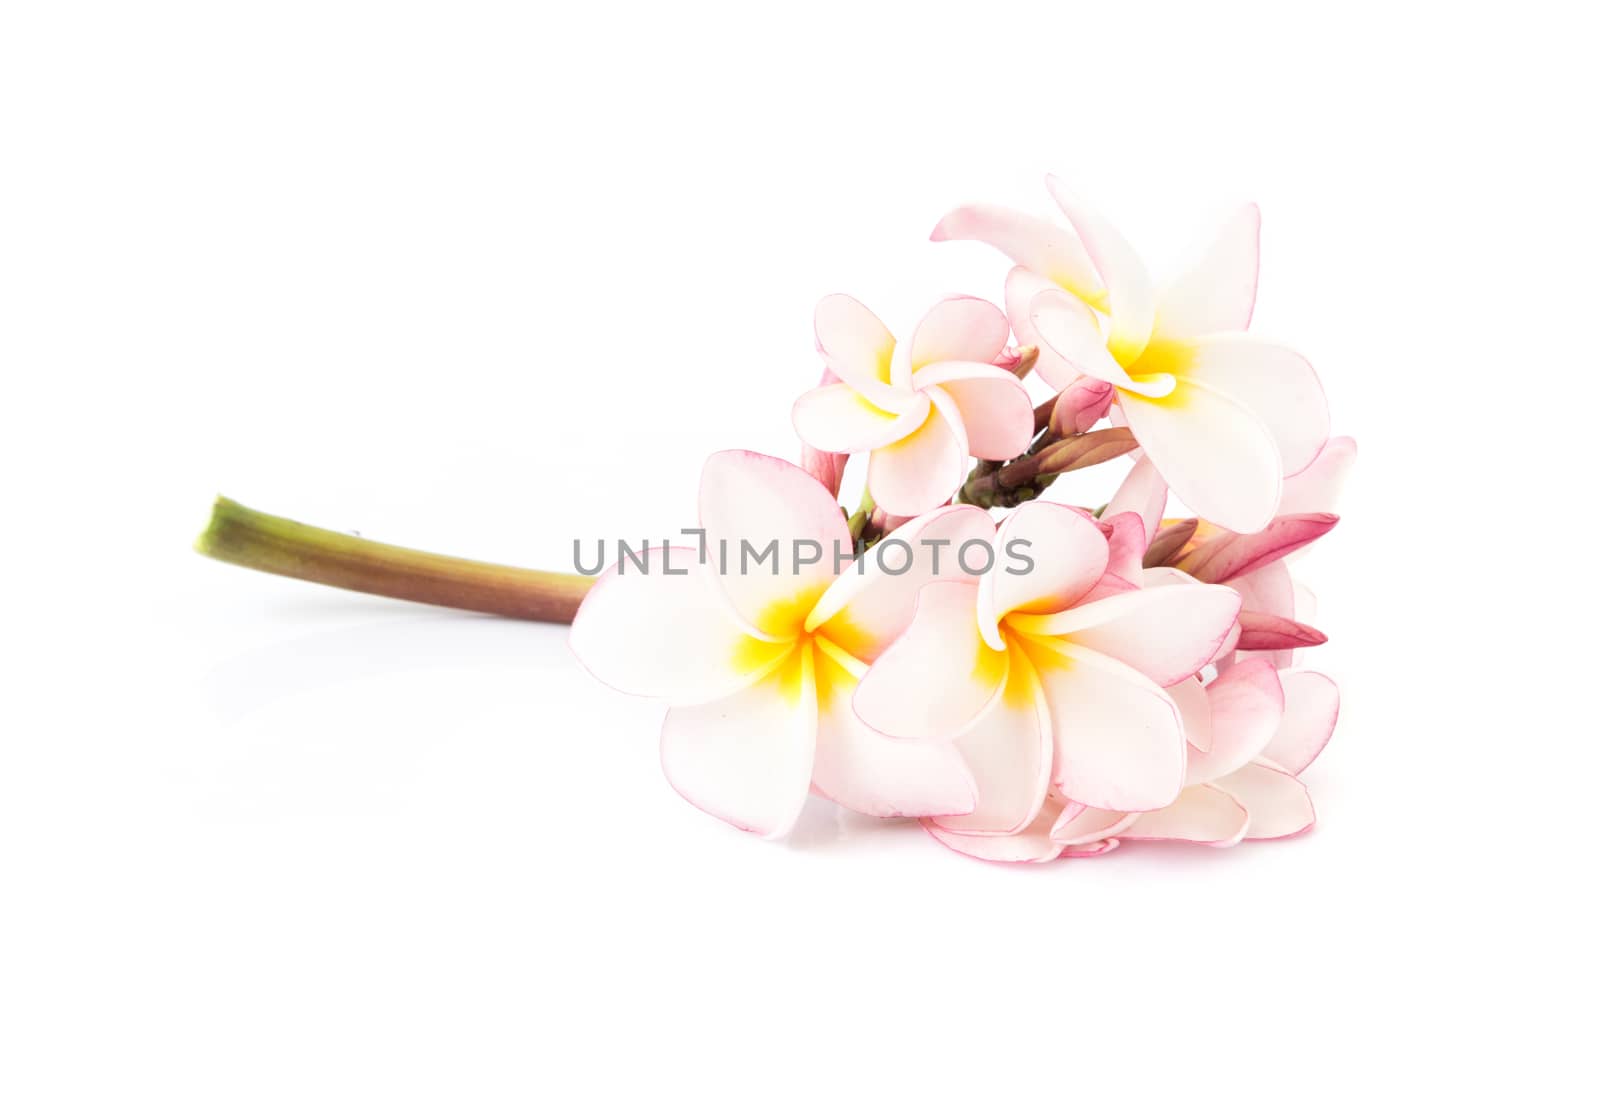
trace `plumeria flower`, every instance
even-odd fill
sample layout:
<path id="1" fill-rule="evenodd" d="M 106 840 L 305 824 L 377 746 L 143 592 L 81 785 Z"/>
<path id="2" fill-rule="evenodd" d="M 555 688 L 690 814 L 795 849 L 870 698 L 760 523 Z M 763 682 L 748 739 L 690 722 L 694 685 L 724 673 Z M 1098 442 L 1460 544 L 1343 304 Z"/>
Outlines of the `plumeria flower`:
<path id="1" fill-rule="evenodd" d="M 976 581 L 938 580 L 923 586 L 909 629 L 876 660 L 857 690 L 854 706 L 863 720 L 884 733 L 916 743 L 954 742 L 978 779 L 979 802 L 970 814 L 936 816 L 933 827 L 948 834 L 1011 835 L 1034 821 L 1052 790 L 1084 805 L 1130 810 L 1156 810 L 1176 799 L 1185 777 L 1185 742 L 1177 707 L 1164 688 L 1187 679 L 1210 659 L 1233 626 L 1240 600 L 1230 589 L 1199 584 L 1142 590 L 1127 577 L 1137 575 L 1142 539 L 1130 548 L 1119 536 L 1129 529 L 1100 524 L 1083 512 L 1055 503 L 1031 502 L 1009 515 L 993 536 L 997 566 Z M 1010 571 L 1019 551 L 1033 562 L 1031 571 Z"/>
<path id="2" fill-rule="evenodd" d="M 570 646 L 588 671 L 619 691 L 666 700 L 670 705 L 661 734 L 661 763 L 671 785 L 692 804 L 738 827 L 772 838 L 788 833 L 812 788 L 842 805 L 874 816 L 956 816 L 977 805 L 973 779 L 959 752 L 947 744 L 893 740 L 861 723 L 850 704 L 861 675 L 910 621 L 919 587 L 938 575 L 925 556 L 897 576 L 872 559 L 859 569 L 849 564 L 850 539 L 838 505 L 817 481 L 793 464 L 758 454 L 731 450 L 709 457 L 700 482 L 700 514 L 706 557 L 694 548 L 653 549 L 644 571 L 622 559 L 596 581 L 573 621 Z M 910 522 L 900 534 L 910 541 L 950 541 L 956 546 L 993 529 L 985 513 L 973 507 L 950 507 Z M 748 566 L 741 559 L 743 541 L 759 552 L 775 540 L 779 559 Z M 956 571 L 948 555 L 940 570 Z"/>
<path id="3" fill-rule="evenodd" d="M 1014 323 L 1025 295 L 1030 326 L 1018 330 L 1018 340 L 1035 340 L 1056 357 L 1039 359 L 1040 375 L 1057 386 L 1065 386 L 1076 372 L 1114 385 L 1117 409 L 1164 480 L 1201 516 L 1242 534 L 1261 529 L 1276 514 L 1283 479 L 1309 466 L 1328 438 L 1329 416 L 1321 385 L 1307 360 L 1287 348 L 1245 335 L 1254 307 L 1258 265 L 1259 211 L 1249 204 L 1229 220 L 1216 241 L 1176 280 L 1158 293 L 1138 256 L 1108 223 L 1081 207 L 1053 177 L 1047 183 L 1104 285 L 1103 294 L 1072 265 L 1039 271 L 1038 250 L 1018 247 L 1035 221 L 1008 224 L 999 213 L 977 222 L 957 211 L 942 221 L 934 237 L 983 237 L 1031 271 L 1032 278 L 1014 276 L 1007 285 Z M 1064 255 L 1059 231 L 1051 240 L 1051 258 Z"/>
<path id="4" fill-rule="evenodd" d="M 1005 351 L 1011 331 L 1003 313 L 990 303 L 969 297 L 950 297 L 936 304 L 916 327 L 909 342 L 899 344 L 879 320 L 855 298 L 836 294 L 823 298 L 815 312 L 816 341 L 827 366 L 839 381 L 807 392 L 794 404 L 793 423 L 803 442 L 814 450 L 844 454 L 870 452 L 867 487 L 875 502 L 892 515 L 917 516 L 950 501 L 966 477 L 968 456 L 1005 461 L 1025 452 L 1033 434 L 1031 401 L 1016 375 L 991 363 Z"/>
<path id="5" fill-rule="evenodd" d="M 1226 847 L 1243 840 L 1283 839 L 1308 831 L 1316 820 L 1311 797 L 1298 776 L 1313 762 L 1331 737 L 1340 707 L 1337 687 L 1326 676 L 1310 671 L 1278 672 L 1263 658 L 1239 664 L 1204 687 L 1198 678 L 1186 679 L 1168 689 L 1182 713 L 1186 733 L 1205 745 L 1189 747 L 1183 788 L 1175 800 L 1159 810 L 1130 813 L 1089 807 L 1052 794 L 1031 824 L 1007 837 L 949 833 L 930 822 L 929 832 L 947 846 L 966 855 L 998 862 L 1045 862 L 1059 858 L 1104 855 L 1122 841 L 1172 841 Z"/>

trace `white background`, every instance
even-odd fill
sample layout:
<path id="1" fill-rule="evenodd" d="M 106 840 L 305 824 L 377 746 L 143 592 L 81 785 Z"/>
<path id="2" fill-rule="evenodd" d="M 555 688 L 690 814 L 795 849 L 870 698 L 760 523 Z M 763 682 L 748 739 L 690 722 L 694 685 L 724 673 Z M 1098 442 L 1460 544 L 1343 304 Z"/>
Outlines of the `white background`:
<path id="1" fill-rule="evenodd" d="M 1597 296 L 1592 34 L 1549 5 L 1260 5 L 871 5 L 75 4 L 8 3 L 0 20 L 0 475 L 5 493 L 0 687 L 0 1096 L 9 1102 L 1009 1101 L 1579 1098 L 1594 1093 L 1594 595 L 1592 498 Z M 702 457 L 725 446 L 795 455 L 787 407 L 816 377 L 809 312 L 821 293 L 851 291 L 902 331 L 942 292 L 999 295 L 1005 261 L 980 246 L 925 241 L 948 206 L 985 199 L 1047 212 L 1044 172 L 1064 174 L 1164 270 L 1243 197 L 1264 207 L 1263 280 L 1255 327 L 1307 352 L 1363 452 L 1342 525 L 1304 565 L 1333 641 L 1311 659 L 1343 683 L 1346 711 L 1329 753 L 1308 774 L 1323 821 L 1307 838 L 1220 852 L 1130 846 L 1103 860 L 1014 870 L 957 858 L 908 824 L 871 824 L 815 807 L 788 844 L 762 844 L 697 813 L 659 778 L 655 707 L 600 688 L 565 653 L 564 631 L 404 606 L 229 569 L 188 551 L 215 491 L 280 514 L 439 551 L 562 569 L 574 537 L 662 535 L 690 523 Z"/>

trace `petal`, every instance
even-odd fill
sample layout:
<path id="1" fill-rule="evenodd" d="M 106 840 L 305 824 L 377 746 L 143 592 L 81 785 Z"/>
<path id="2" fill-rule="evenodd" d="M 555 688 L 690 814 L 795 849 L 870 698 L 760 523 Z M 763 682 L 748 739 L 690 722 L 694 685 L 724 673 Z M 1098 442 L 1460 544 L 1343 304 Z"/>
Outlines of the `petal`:
<path id="1" fill-rule="evenodd" d="M 1208 783 L 1235 771 L 1259 755 L 1277 731 L 1284 712 L 1284 697 L 1276 669 L 1266 660 L 1257 658 L 1235 665 L 1207 686 L 1206 692 L 1211 718 L 1211 745 L 1208 751 L 1191 750 L 1187 764 L 1186 785 Z"/>
<path id="2" fill-rule="evenodd" d="M 954 402 L 967 436 L 968 454 L 984 459 L 1009 460 L 1025 452 L 1033 437 L 1033 405 L 1022 382 L 1013 374 L 990 364 L 967 361 L 942 361 L 918 369 L 913 384 L 919 389 L 935 385 Z"/>
<path id="3" fill-rule="evenodd" d="M 1191 747 L 1187 760 L 1192 764 L 1196 752 L 1209 752 L 1213 742 L 1213 730 L 1210 704 L 1205 688 L 1200 679 L 1196 677 L 1179 681 L 1166 689 L 1178 708 L 1186 740 Z"/>
<path id="4" fill-rule="evenodd" d="M 979 580 L 979 624 L 986 640 L 997 649 L 1001 644 L 999 621 L 1011 612 L 1042 613 L 1068 609 L 1096 585 L 1109 563 L 1109 545 L 1095 521 L 1082 511 L 1057 503 L 1031 502 L 1023 504 L 1003 521 L 996 536 L 996 566 Z"/>
<path id="5" fill-rule="evenodd" d="M 960 426 L 952 423 L 949 413 L 960 419 L 952 401 L 931 389 L 925 393 L 934 403 L 920 427 L 904 438 L 873 451 L 869 459 L 868 488 L 876 503 L 892 514 L 915 516 L 945 505 L 960 488 L 966 476 L 967 447 Z"/>
<path id="6" fill-rule="evenodd" d="M 1022 637 L 1026 654 L 1038 673 L 1048 708 L 1055 755 L 1053 783 L 1068 799 L 1101 809 L 1139 811 L 1161 808 L 1175 799 L 1184 782 L 1185 740 L 1175 703 L 1161 688 L 1133 668 L 1095 652 L 1069 643 Z"/>
<path id="7" fill-rule="evenodd" d="M 1121 390 L 1117 400 L 1138 442 L 1172 491 L 1203 518 L 1242 534 L 1264 528 L 1277 512 L 1283 472 L 1277 446 L 1269 430 L 1257 418 L 1231 400 L 1186 381 L 1166 399 L 1148 400 Z"/>
<path id="8" fill-rule="evenodd" d="M 1330 417 L 1326 397 L 1318 377 L 1308 361 L 1290 349 L 1243 334 L 1217 334 L 1194 341 L 1182 366 L 1173 368 L 1176 373 L 1230 399 L 1258 418 L 1270 430 L 1280 453 L 1285 475 L 1296 474 L 1311 464 L 1329 439 Z"/>
<path id="9" fill-rule="evenodd" d="M 661 764 L 669 782 L 689 803 L 737 827 L 772 839 L 786 834 L 798 817 L 809 790 L 817 726 L 817 705 L 811 648 L 799 648 L 779 670 L 730 697 L 696 706 L 673 707 L 668 713 L 661 734 Z"/>
<path id="10" fill-rule="evenodd" d="M 1178 566 L 1201 581 L 1217 583 L 1228 582 L 1239 576 L 1259 569 L 1320 538 L 1338 524 L 1339 516 L 1331 514 L 1285 515 L 1281 513 L 1263 528 L 1253 533 L 1221 533 L 1198 545 L 1179 560 Z"/>
<path id="11" fill-rule="evenodd" d="M 1298 779 L 1266 764 L 1252 763 L 1224 778 L 1216 781 L 1215 785 L 1235 798 L 1249 813 L 1250 821 L 1244 840 L 1279 839 L 1296 835 L 1310 829 L 1315 823 L 1315 811 L 1308 791 Z"/>
<path id="12" fill-rule="evenodd" d="M 987 561 L 987 554 L 968 547 L 971 542 L 986 549 L 991 545 L 995 527 L 987 511 L 969 504 L 941 508 L 904 525 L 842 572 L 813 609 L 804 628 L 822 635 L 861 661 L 872 662 L 911 624 L 921 587 L 936 579 L 956 579 L 975 584 L 975 574 Z M 892 545 L 901 541 L 912 551 L 906 558 Z M 902 572 L 898 570 L 903 563 L 910 565 Z"/>
<path id="13" fill-rule="evenodd" d="M 709 569 L 698 564 L 698 550 L 674 547 L 664 557 L 659 547 L 647 553 L 643 568 L 625 557 L 599 578 L 578 609 L 568 641 L 579 662 L 600 681 L 622 692 L 688 704 L 724 698 L 762 677 L 792 651 L 789 644 L 776 644 L 751 637 L 729 612 Z"/>
<path id="14" fill-rule="evenodd" d="M 915 430 L 927 417 L 929 403 L 925 396 L 912 396 L 904 413 L 898 414 L 881 409 L 849 385 L 840 383 L 817 388 L 802 395 L 792 408 L 792 423 L 801 440 L 815 449 L 844 454 L 868 451 L 901 439 Z"/>
<path id="15" fill-rule="evenodd" d="M 1184 841 L 1222 847 L 1234 845 L 1244 836 L 1250 821 L 1246 808 L 1225 792 L 1212 786 L 1187 786 L 1172 804 L 1162 809 L 1141 814 L 1120 836 L 1125 840 Z"/>
<path id="16" fill-rule="evenodd" d="M 1126 240 L 1105 220 L 1082 207 L 1057 178 L 1048 177 L 1046 186 L 1072 224 L 1106 286 L 1111 319 L 1108 347 L 1119 362 L 1129 365 L 1135 361 L 1148 341 L 1153 328 L 1155 309 L 1155 292 L 1147 270 Z"/>
<path id="17" fill-rule="evenodd" d="M 929 583 L 919 592 L 910 628 L 876 660 L 861 682 L 854 699 L 855 710 L 868 725 L 891 736 L 906 739 L 952 739 L 997 702 L 1008 668 L 1007 652 L 990 649 L 978 634 L 975 617 L 976 585 L 954 580 Z"/>
<path id="18" fill-rule="evenodd" d="M 1312 671 L 1299 670 L 1280 672 L 1285 703 L 1282 720 L 1277 731 L 1260 755 L 1291 774 L 1298 775 L 1314 761 L 1330 739 L 1336 724 L 1339 710 L 1339 692 L 1336 684 L 1326 676 Z"/>
<path id="19" fill-rule="evenodd" d="M 1076 376 L 1058 395 L 1051 409 L 1050 426 L 1053 433 L 1062 437 L 1086 432 L 1107 415 L 1115 398 L 1115 386 L 1092 377 Z"/>
<path id="20" fill-rule="evenodd" d="M 1118 594 L 1055 614 L 1041 615 L 1013 614 L 1007 621 L 1011 627 L 1025 634 L 1060 638 L 1126 664 L 1161 686 L 1169 686 L 1194 674 L 1208 662 L 1231 629 L 1240 610 L 1240 597 L 1232 589 L 1215 585 L 1193 584 L 1185 586 L 1162 586 Z"/>
<path id="21" fill-rule="evenodd" d="M 1146 549 L 1146 534 L 1142 518 L 1134 512 L 1112 512 L 1108 507 L 1102 514 L 1101 529 L 1106 532 L 1109 554 L 1107 572 L 1137 587 L 1143 571 L 1143 559 Z"/>
<path id="22" fill-rule="evenodd" d="M 1010 336 L 1010 328 L 1002 309 L 982 299 L 966 296 L 951 296 L 935 304 L 916 327 L 910 343 L 910 366 L 913 371 L 941 361 L 969 361 L 991 363 L 1005 347 Z"/>
<path id="23" fill-rule="evenodd" d="M 1030 305 L 1029 314 L 1032 326 L 1043 346 L 1053 352 L 1075 371 L 1137 393 L 1158 397 L 1171 392 L 1175 382 L 1169 373 L 1153 373 L 1135 380 L 1110 352 L 1096 315 L 1077 298 L 1053 287 L 1039 293 Z"/>
<path id="24" fill-rule="evenodd" d="M 1114 836 L 1135 822 L 1142 814 L 1098 809 L 1075 803 L 1063 808 L 1060 816 L 1050 830 L 1051 839 L 1063 846 L 1081 846 L 1091 844 Z"/>
<path id="25" fill-rule="evenodd" d="M 1004 691 L 990 709 L 956 739 L 955 745 L 965 758 L 978 786 L 978 804 L 971 814 L 937 819 L 938 826 L 947 830 L 970 833 L 1014 833 L 1029 825 L 1040 813 L 1048 792 L 1051 759 L 1049 727 L 1037 679 L 1024 657 L 1011 656 Z"/>
<path id="26" fill-rule="evenodd" d="M 838 502 L 804 470 L 783 460 L 756 453 L 732 450 L 712 454 L 703 468 L 699 495 L 700 517 L 709 556 L 717 566 L 717 578 L 735 616 L 760 635 L 786 640 L 798 634 L 809 611 L 836 575 L 837 558 L 849 556 L 852 545 Z M 812 564 L 799 563 L 814 553 L 818 559 Z"/>
<path id="27" fill-rule="evenodd" d="M 1143 522 L 1147 542 L 1152 539 L 1161 523 L 1167 500 L 1167 485 L 1147 456 L 1141 456 L 1120 485 L 1103 512 L 1103 517 L 1130 511 L 1139 515 Z"/>
<path id="28" fill-rule="evenodd" d="M 944 828 L 934 821 L 924 821 L 923 826 L 933 838 L 956 852 L 975 858 L 993 862 L 1047 862 L 1060 856 L 1064 846 L 1053 841 L 1050 834 L 1050 828 L 1059 810 L 1058 804 L 1048 803 L 1026 827 L 1012 834 L 974 834 L 955 832 Z"/>
<path id="29" fill-rule="evenodd" d="M 1095 301 L 1100 297 L 1102 286 L 1094 265 L 1080 240 L 1068 230 L 1046 220 L 995 205 L 970 205 L 953 209 L 941 219 L 930 236 L 932 241 L 963 240 L 982 241 L 1001 251 L 1015 263 L 1088 300 Z"/>
<path id="30" fill-rule="evenodd" d="M 895 347 L 895 340 L 883 323 L 859 301 L 847 295 L 835 293 L 824 297 L 815 308 L 814 322 L 817 345 L 827 367 L 845 382 L 880 406 L 893 408 L 890 367 Z"/>
<path id="31" fill-rule="evenodd" d="M 1243 610 L 1266 613 L 1279 617 L 1292 619 L 1295 615 L 1295 587 L 1285 562 L 1277 561 L 1229 580 L 1228 586 L 1240 594 Z M 1293 663 L 1294 649 L 1273 650 L 1264 657 L 1280 670 Z"/>
<path id="32" fill-rule="evenodd" d="M 1006 278 L 1004 292 L 1007 317 L 1019 345 L 1031 346 L 1039 350 L 1034 372 L 1051 387 L 1060 390 L 1071 384 L 1079 375 L 1078 370 L 1070 365 L 1043 342 L 1032 322 L 1031 305 L 1034 298 L 1041 292 L 1059 287 L 1054 283 L 1024 267 L 1019 266 L 1010 270 Z"/>
<path id="33" fill-rule="evenodd" d="M 952 743 L 895 740 L 868 727 L 856 714 L 851 703 L 859 679 L 822 647 L 816 654 L 817 694 L 819 717 L 816 754 L 812 783 L 820 793 L 841 805 L 867 815 L 879 817 L 919 817 L 966 814 L 975 808 L 978 791 L 961 753 Z"/>
<path id="34" fill-rule="evenodd" d="M 1222 331 L 1244 331 L 1249 325 L 1256 296 L 1258 274 L 1260 209 L 1252 203 L 1244 205 L 1226 222 L 1216 240 L 1160 295 L 1155 328 L 1163 338 L 1189 338 Z"/>
<path id="35" fill-rule="evenodd" d="M 1330 439 L 1309 467 L 1285 480 L 1279 511 L 1284 514 L 1334 512 L 1344 485 L 1356 459 L 1357 449 L 1354 439 L 1342 436 Z"/>

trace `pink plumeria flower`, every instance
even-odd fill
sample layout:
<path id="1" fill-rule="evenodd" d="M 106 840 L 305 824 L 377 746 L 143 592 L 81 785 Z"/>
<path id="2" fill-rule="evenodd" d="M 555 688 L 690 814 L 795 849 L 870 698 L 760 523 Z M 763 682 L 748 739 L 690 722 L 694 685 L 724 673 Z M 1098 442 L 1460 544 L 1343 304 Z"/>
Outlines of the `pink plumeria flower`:
<path id="1" fill-rule="evenodd" d="M 794 405 L 793 425 L 804 443 L 815 450 L 845 454 L 870 452 L 867 487 L 876 503 L 891 514 L 915 517 L 950 501 L 967 475 L 967 457 L 1007 461 L 1025 451 L 1032 437 L 1032 403 L 1017 377 L 992 362 L 1004 352 L 1011 331 L 1003 313 L 991 303 L 968 297 L 950 297 L 936 304 L 916 327 L 909 342 L 899 344 L 881 322 L 856 299 L 838 294 L 825 297 L 816 308 L 815 325 L 818 348 L 838 383 L 821 386 L 803 395 Z"/>
<path id="2" fill-rule="evenodd" d="M 950 741 L 964 754 L 979 783 L 979 803 L 970 814 L 935 817 L 936 829 L 957 834 L 1006 835 L 1030 825 L 1053 790 L 1083 804 L 1130 810 L 1158 809 L 1175 799 L 1184 780 L 1185 744 L 1179 712 L 1164 688 L 1188 678 L 1210 659 L 1233 625 L 1240 599 L 1228 588 L 1200 585 L 1141 590 L 1126 578 L 1137 565 L 1113 564 L 1125 553 L 1088 514 L 1057 504 L 1032 501 L 1009 515 L 993 538 L 997 565 L 977 581 L 933 581 L 922 588 L 911 625 L 875 662 L 856 692 L 855 707 L 862 719 L 884 733 L 918 743 Z M 1011 572 L 1018 550 L 1034 562 L 1031 572 Z"/>
<path id="3" fill-rule="evenodd" d="M 1248 204 L 1227 222 L 1218 238 L 1185 273 L 1159 293 L 1132 248 L 1107 222 L 1081 207 L 1053 177 L 1046 182 L 1104 283 L 1104 295 L 1084 292 L 1082 279 L 1052 278 L 1007 292 L 1009 302 L 1032 290 L 1027 310 L 1033 333 L 1018 332 L 1019 340 L 1035 339 L 1059 360 L 1040 359 L 1040 374 L 1058 387 L 1070 382 L 1068 369 L 1113 384 L 1119 412 L 1164 480 L 1201 516 L 1242 534 L 1261 529 L 1277 512 L 1283 479 L 1309 466 L 1328 438 L 1329 418 L 1325 396 L 1311 364 L 1291 349 L 1245 335 L 1253 310 L 1258 272 L 1259 210 Z M 964 229 L 994 233 L 994 244 L 1025 265 L 1034 254 L 1014 248 L 1020 233 L 990 223 Z M 1109 312 L 1104 322 L 1095 307 Z"/>
<path id="4" fill-rule="evenodd" d="M 696 548 L 653 549 L 645 572 L 622 559 L 595 583 L 573 621 L 570 642 L 577 657 L 598 679 L 623 692 L 666 700 L 670 705 L 661 734 L 661 764 L 670 783 L 688 802 L 736 826 L 772 838 L 789 832 L 811 788 L 845 806 L 873 816 L 946 816 L 969 812 L 977 803 L 973 778 L 956 748 L 890 739 L 863 724 L 850 706 L 860 676 L 911 620 L 918 588 L 937 575 L 923 557 L 902 575 L 891 575 L 874 559 L 859 570 L 849 563 L 850 538 L 836 501 L 813 477 L 790 463 L 750 452 L 728 451 L 709 457 L 700 482 L 700 512 L 706 563 Z M 916 519 L 901 532 L 909 541 L 946 540 L 958 545 L 993 528 L 986 514 L 974 507 L 951 507 Z M 779 560 L 740 571 L 743 541 L 759 551 L 776 540 Z"/>
<path id="5" fill-rule="evenodd" d="M 1264 658 L 1242 663 L 1204 687 L 1198 678 L 1187 679 L 1168 689 L 1182 713 L 1186 733 L 1191 737 L 1182 790 L 1174 801 L 1159 810 L 1132 813 L 1089 807 L 1052 794 L 1031 824 L 1008 837 L 949 833 L 931 822 L 928 831 L 948 847 L 971 857 L 1000 862 L 1047 862 L 1058 858 L 1103 855 L 1122 841 L 1172 841 L 1226 847 L 1243 840 L 1283 839 L 1308 831 L 1316 820 L 1310 794 L 1298 777 L 1328 743 L 1338 717 L 1338 689 L 1328 677 L 1312 671 L 1277 672 Z"/>

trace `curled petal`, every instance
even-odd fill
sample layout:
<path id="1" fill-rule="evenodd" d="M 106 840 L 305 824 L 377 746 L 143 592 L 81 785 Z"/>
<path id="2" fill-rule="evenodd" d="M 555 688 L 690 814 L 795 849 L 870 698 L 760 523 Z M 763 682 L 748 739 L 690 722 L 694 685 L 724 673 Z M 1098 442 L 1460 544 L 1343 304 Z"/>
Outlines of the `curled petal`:
<path id="1" fill-rule="evenodd" d="M 1299 775 L 1316 759 L 1331 737 L 1337 721 L 1339 709 L 1339 693 L 1336 684 L 1326 676 L 1313 671 L 1298 670 L 1280 672 L 1285 702 L 1283 717 L 1278 730 L 1261 754 L 1264 759 L 1292 774 Z"/>
<path id="2" fill-rule="evenodd" d="M 979 627 L 992 648 L 1004 647 L 999 632 L 999 621 L 1011 612 L 1042 613 L 1066 610 L 1089 592 L 1105 572 L 1109 559 L 1109 545 L 1095 521 L 1085 513 L 1060 504 L 1029 501 L 1005 518 L 996 536 L 996 567 L 979 579 Z"/>
<path id="3" fill-rule="evenodd" d="M 1136 821 L 1142 814 L 1092 808 L 1077 802 L 1063 807 L 1060 815 L 1050 829 L 1050 838 L 1063 847 L 1078 847 L 1092 844 L 1115 836 Z"/>
<path id="4" fill-rule="evenodd" d="M 873 313 L 853 297 L 836 293 L 824 297 L 816 306 L 814 320 L 817 345 L 827 367 L 842 381 L 887 410 L 895 407 L 890 368 L 895 348 L 895 341 L 891 333 Z"/>
<path id="5" fill-rule="evenodd" d="M 1167 399 L 1149 400 L 1125 391 L 1119 393 L 1119 405 L 1140 445 L 1166 483 L 1186 504 L 1204 518 L 1239 533 L 1252 533 L 1265 527 L 1276 514 L 1282 482 L 1282 466 L 1274 436 L 1255 416 L 1229 399 L 1186 381 Z"/>
<path id="6" fill-rule="evenodd" d="M 988 460 L 1009 460 L 1025 452 L 1033 436 L 1033 407 L 1025 387 L 1014 374 L 990 364 L 967 361 L 942 361 L 918 369 L 913 379 L 916 388 L 925 388 L 935 385 L 954 402 L 967 437 L 969 455 Z"/>
<path id="7" fill-rule="evenodd" d="M 669 782 L 689 803 L 739 828 L 770 838 L 785 836 L 796 821 L 809 791 L 817 727 L 817 705 L 811 648 L 798 648 L 780 669 L 728 698 L 693 706 L 674 707 L 668 711 L 661 734 L 661 763 Z"/>
<path id="8" fill-rule="evenodd" d="M 1250 821 L 1244 839 L 1251 840 L 1279 839 L 1297 835 L 1311 828 L 1315 822 L 1315 812 L 1308 790 L 1298 779 L 1271 766 L 1259 762 L 1250 764 L 1213 784 L 1229 794 L 1249 811 Z"/>
<path id="9" fill-rule="evenodd" d="M 1239 617 L 1240 634 L 1235 647 L 1242 650 L 1268 651 L 1317 646 L 1327 641 L 1326 635 L 1313 627 L 1289 619 L 1252 611 L 1242 611 Z"/>
<path id="10" fill-rule="evenodd" d="M 895 413 L 878 407 L 850 385 L 839 383 L 816 388 L 797 399 L 792 410 L 792 421 L 797 434 L 806 445 L 832 453 L 847 454 L 872 450 L 902 439 L 917 429 L 928 417 L 930 403 L 924 395 L 907 395 L 903 412 Z"/>
<path id="11" fill-rule="evenodd" d="M 1055 177 L 1048 177 L 1046 186 L 1077 232 L 1106 286 L 1111 318 L 1111 329 L 1107 346 L 1122 364 L 1132 364 L 1143 350 L 1152 332 L 1155 314 L 1155 292 L 1147 271 L 1132 248 L 1108 222 L 1084 208 Z"/>
<path id="12" fill-rule="evenodd" d="M 1226 222 L 1216 240 L 1160 295 L 1155 329 L 1163 338 L 1190 338 L 1222 331 L 1244 331 L 1251 320 L 1257 290 L 1260 222 L 1259 208 L 1253 203 L 1244 205 Z"/>
<path id="13" fill-rule="evenodd" d="M 1002 310 L 985 300 L 967 296 L 952 296 L 939 301 L 919 323 L 911 338 L 909 365 L 913 372 L 931 364 L 947 361 L 991 363 L 1003 351 L 1010 336 L 1010 327 Z"/>
<path id="14" fill-rule="evenodd" d="M 1030 304 L 1030 319 L 1042 345 L 1052 351 L 1076 371 L 1138 394 L 1160 397 L 1170 393 L 1175 385 L 1174 377 L 1165 373 L 1151 373 L 1136 379 L 1129 374 L 1108 346 L 1097 317 L 1080 299 L 1052 287 L 1040 292 Z"/>
<path id="15" fill-rule="evenodd" d="M 952 850 L 967 856 L 992 862 L 1017 863 L 1021 862 L 1042 863 L 1059 858 L 1064 847 L 1051 839 L 1050 827 L 1059 809 L 1059 804 L 1048 803 L 1025 828 L 1010 834 L 977 834 L 956 832 L 942 827 L 937 821 L 925 820 L 922 825 L 934 838 Z"/>
<path id="16" fill-rule="evenodd" d="M 1056 284 L 1024 267 L 1018 266 L 1009 271 L 1005 283 L 1004 294 L 1006 314 L 1018 342 L 1037 349 L 1035 369 L 1041 379 L 1053 388 L 1060 389 L 1067 387 L 1079 376 L 1078 371 L 1042 342 L 1032 321 L 1031 312 L 1033 299 L 1044 291 L 1059 288 Z"/>
<path id="17" fill-rule="evenodd" d="M 968 451 L 965 432 L 955 403 L 934 386 L 923 392 L 933 404 L 919 427 L 903 438 L 874 450 L 869 458 L 868 487 L 876 503 L 891 513 L 913 517 L 948 503 L 965 480 Z"/>
<path id="18" fill-rule="evenodd" d="M 1101 281 L 1082 243 L 1074 234 L 1049 221 L 995 205 L 970 205 L 954 209 L 942 218 L 930 235 L 931 241 L 972 240 L 985 242 L 1006 255 L 1015 263 L 1091 302 L 1098 300 L 1102 292 Z"/>
<path id="19" fill-rule="evenodd" d="M 665 554 L 658 548 L 647 553 L 643 569 L 626 558 L 603 574 L 582 602 L 573 622 L 568 643 L 582 665 L 602 682 L 622 692 L 686 704 L 724 698 L 764 676 L 790 653 L 791 645 L 754 639 L 731 615 L 707 567 L 698 563 L 699 550 L 675 547 Z"/>

